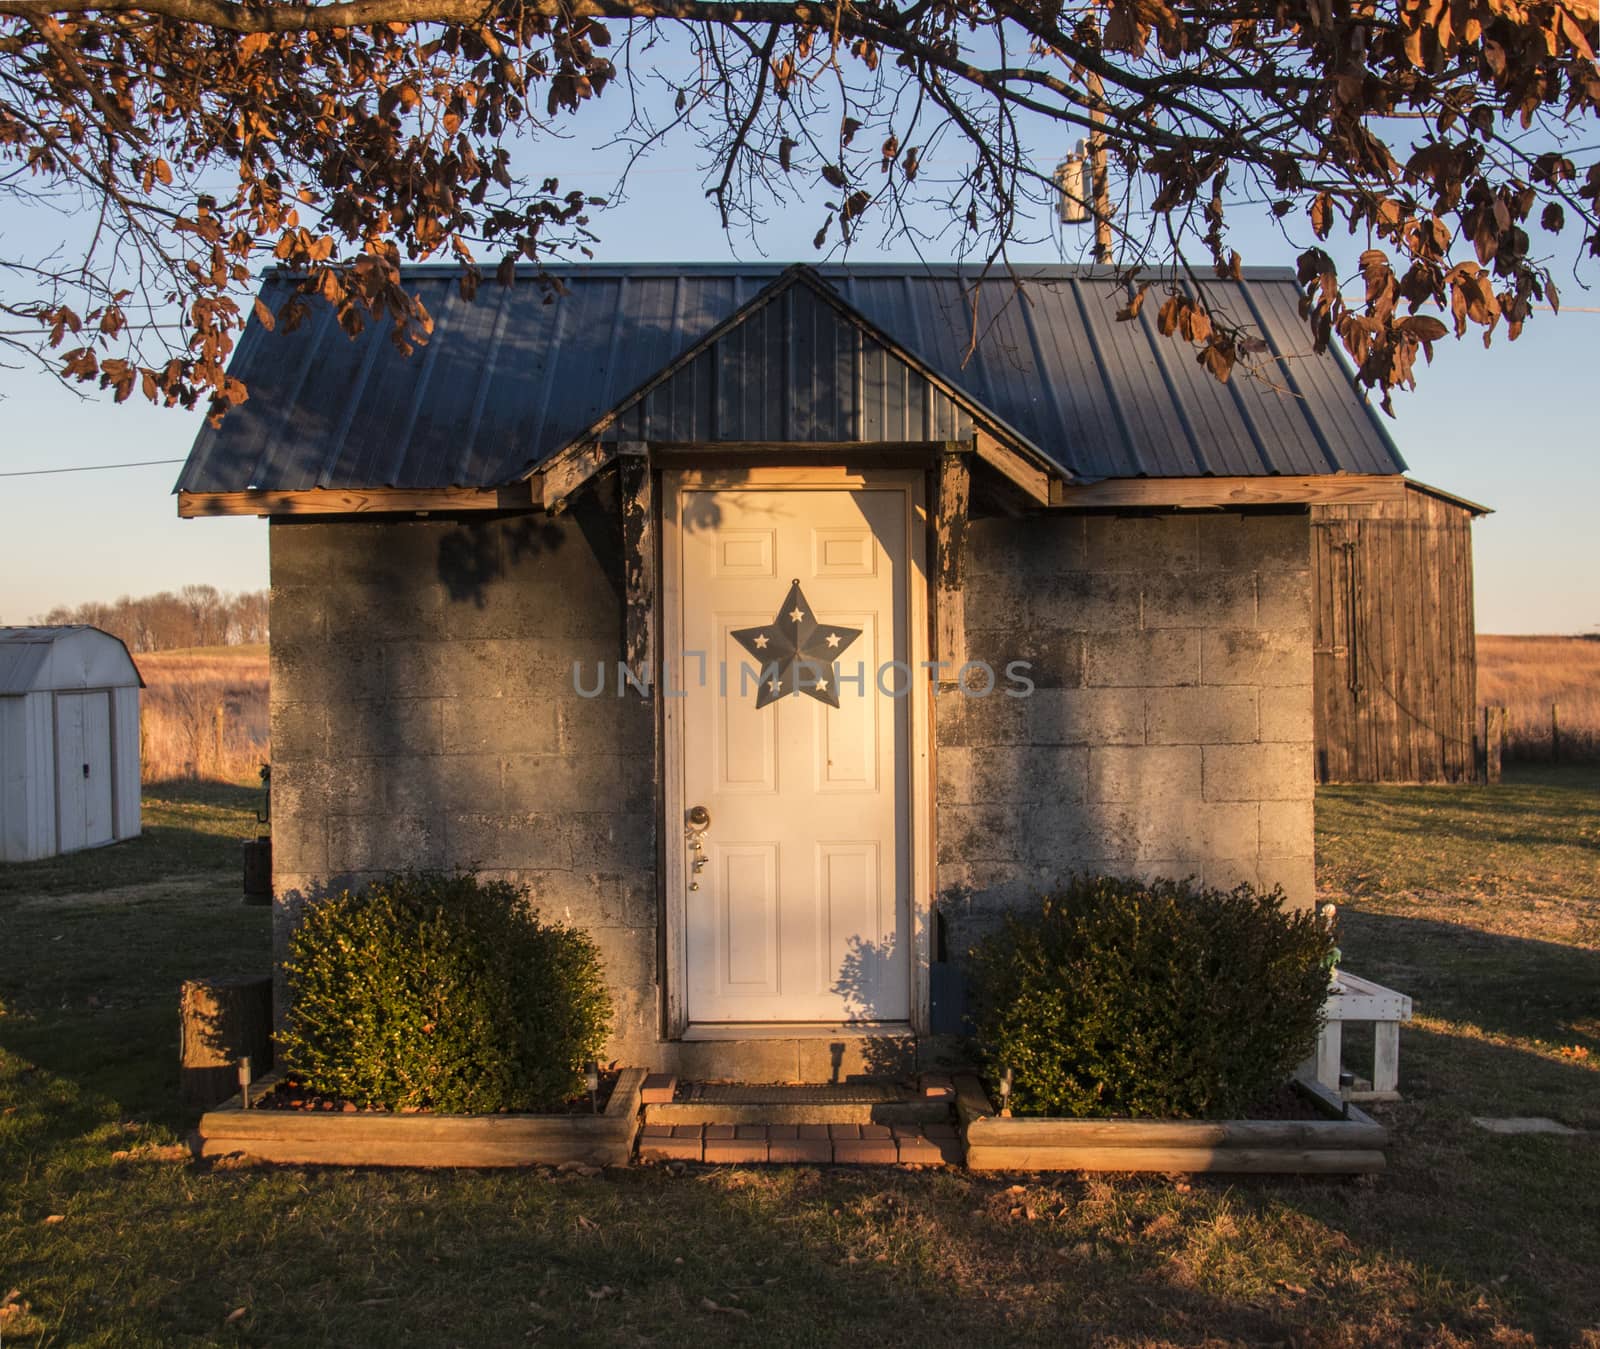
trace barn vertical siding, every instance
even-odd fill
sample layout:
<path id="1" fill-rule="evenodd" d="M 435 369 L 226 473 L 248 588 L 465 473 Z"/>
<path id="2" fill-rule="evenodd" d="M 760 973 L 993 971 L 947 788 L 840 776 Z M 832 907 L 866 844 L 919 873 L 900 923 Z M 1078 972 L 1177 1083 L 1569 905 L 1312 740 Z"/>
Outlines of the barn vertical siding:
<path id="1" fill-rule="evenodd" d="M 612 483 L 582 494 L 562 517 L 527 516 L 465 521 L 278 523 L 271 525 L 272 720 L 276 955 L 281 963 L 294 919 L 307 896 L 406 867 L 468 868 L 525 885 L 544 916 L 588 930 L 601 949 L 617 1012 L 612 1055 L 645 1064 L 658 1036 L 654 710 L 635 694 L 616 696 L 616 665 L 623 649 L 619 514 Z M 609 671 L 604 696 L 583 698 L 574 687 L 574 664 L 592 689 L 598 663 Z"/>
<path id="2" fill-rule="evenodd" d="M 1308 518 L 1305 514 L 1113 517 L 1054 514 L 975 522 L 969 533 L 966 654 L 1002 670 L 1011 661 L 1030 661 L 1035 689 L 1028 697 L 942 695 L 937 702 L 938 891 L 953 956 L 1008 910 L 1035 903 L 1040 893 L 1075 872 L 1199 879 L 1208 885 L 1281 885 L 1296 906 L 1314 901 L 1311 623 Z"/>
<path id="3" fill-rule="evenodd" d="M 55 758 L 52 707 L 53 695 L 46 690 L 20 696 L 0 698 L 0 807 L 0 861 L 25 861 L 49 857 L 57 851 Z"/>
<path id="4" fill-rule="evenodd" d="M 1419 491 L 1408 491 L 1403 500 L 1365 505 L 1326 505 L 1313 508 L 1312 572 L 1316 611 L 1314 631 L 1317 769 L 1319 781 L 1464 782 L 1475 776 L 1476 679 L 1471 556 L 1471 513 L 1463 507 Z"/>
<path id="5" fill-rule="evenodd" d="M 119 839 L 135 837 L 141 833 L 141 756 L 140 691 L 133 687 L 112 689 L 113 769 L 115 773 L 114 812 L 114 836 Z"/>

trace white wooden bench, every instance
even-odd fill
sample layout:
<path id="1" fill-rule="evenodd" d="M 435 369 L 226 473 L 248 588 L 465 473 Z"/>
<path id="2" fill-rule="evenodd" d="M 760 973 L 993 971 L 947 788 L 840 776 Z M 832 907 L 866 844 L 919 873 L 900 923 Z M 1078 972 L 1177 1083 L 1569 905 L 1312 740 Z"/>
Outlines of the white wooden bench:
<path id="1" fill-rule="evenodd" d="M 1324 1026 L 1319 1038 L 1315 1060 L 1315 1079 L 1329 1090 L 1355 1101 L 1387 1101 L 1399 1099 L 1398 1080 L 1399 1022 L 1412 1019 L 1412 998 L 1342 969 L 1335 970 L 1327 1001 Z M 1342 1028 L 1345 1021 L 1374 1023 L 1375 1039 L 1371 1088 L 1341 1089 L 1342 1049 Z"/>

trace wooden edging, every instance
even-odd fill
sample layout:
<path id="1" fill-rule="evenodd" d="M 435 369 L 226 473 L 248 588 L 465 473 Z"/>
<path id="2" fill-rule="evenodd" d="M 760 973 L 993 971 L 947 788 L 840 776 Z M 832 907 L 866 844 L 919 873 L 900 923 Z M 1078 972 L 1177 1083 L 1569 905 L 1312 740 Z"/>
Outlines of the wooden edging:
<path id="1" fill-rule="evenodd" d="M 963 1125 L 968 1167 L 977 1170 L 1016 1170 L 1242 1172 L 1350 1174 L 1383 1170 L 1387 1130 L 1353 1105 L 1342 1118 L 1343 1103 L 1319 1085 L 1296 1079 L 1295 1086 L 1332 1117 L 1321 1120 L 1238 1120 L 1210 1121 L 1020 1117 L 1004 1118 L 996 1114 L 977 1077 L 957 1077 L 957 1109 Z"/>
<path id="2" fill-rule="evenodd" d="M 242 1153 L 265 1162 L 310 1165 L 447 1167 L 492 1167 L 579 1162 L 591 1165 L 624 1165 L 631 1157 L 646 1069 L 623 1069 L 604 1112 L 597 1115 L 324 1113 L 290 1110 L 243 1110 L 239 1096 L 202 1116 L 198 1131 L 200 1156 L 209 1157 Z"/>

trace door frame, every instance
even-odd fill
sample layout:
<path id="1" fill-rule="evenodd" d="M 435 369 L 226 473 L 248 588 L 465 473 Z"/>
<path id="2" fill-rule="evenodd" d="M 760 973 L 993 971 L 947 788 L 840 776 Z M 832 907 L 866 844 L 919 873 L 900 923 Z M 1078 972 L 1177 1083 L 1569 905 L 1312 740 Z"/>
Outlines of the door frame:
<path id="1" fill-rule="evenodd" d="M 886 469 L 855 470 L 841 466 L 755 466 L 722 468 L 662 470 L 660 606 L 662 641 L 656 675 L 662 709 L 661 780 L 665 947 L 665 1027 L 668 1038 L 744 1039 L 780 1033 L 788 1037 L 872 1035 L 904 1029 L 905 1023 L 768 1023 L 755 1025 L 691 1027 L 688 1011 L 688 911 L 684 818 L 685 810 L 682 700 L 668 695 L 664 681 L 669 655 L 681 646 L 681 575 L 680 498 L 685 490 L 709 489 L 767 491 L 828 489 L 894 491 L 905 501 L 907 657 L 914 671 L 908 713 L 910 793 L 909 883 L 910 1031 L 927 1034 L 933 905 L 932 703 L 926 662 L 929 658 L 929 603 L 927 483 L 922 470 Z"/>

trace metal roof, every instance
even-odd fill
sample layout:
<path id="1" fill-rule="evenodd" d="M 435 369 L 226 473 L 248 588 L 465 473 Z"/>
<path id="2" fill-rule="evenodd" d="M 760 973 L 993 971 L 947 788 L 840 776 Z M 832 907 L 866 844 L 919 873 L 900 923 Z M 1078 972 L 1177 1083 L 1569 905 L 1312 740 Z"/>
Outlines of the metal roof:
<path id="1" fill-rule="evenodd" d="M 0 627 L 0 696 L 15 696 L 37 691 L 98 687 L 145 686 L 124 642 L 92 625 L 73 625 Z"/>
<path id="2" fill-rule="evenodd" d="M 943 439 L 966 434 L 977 420 L 1075 478 L 1402 472 L 1405 463 L 1334 354 L 1313 355 L 1291 271 L 1249 271 L 1241 283 L 1214 283 L 1212 302 L 1266 339 L 1273 359 L 1263 377 L 1214 381 L 1184 344 L 1159 336 L 1151 306 L 1132 322 L 1115 321 L 1125 295 L 1103 268 L 1033 267 L 982 281 L 956 266 L 853 265 L 789 268 L 771 264 L 589 265 L 549 266 L 562 291 L 554 294 L 529 270 L 508 288 L 486 281 L 474 302 L 460 297 L 455 267 L 413 266 L 403 277 L 435 318 L 432 338 L 409 359 L 397 352 L 381 320 L 349 340 L 323 302 L 296 332 L 268 331 L 252 317 L 230 367 L 249 386 L 249 400 L 198 435 L 177 490 L 490 487 L 515 482 L 573 442 L 590 437 L 719 440 Z M 290 296 L 289 280 L 269 273 L 261 297 L 274 310 Z M 826 303 L 797 306 L 785 296 L 802 284 Z M 661 376 L 679 362 L 673 390 Z M 758 423 L 787 433 L 748 434 Z M 838 337 L 840 317 L 855 335 Z"/>

